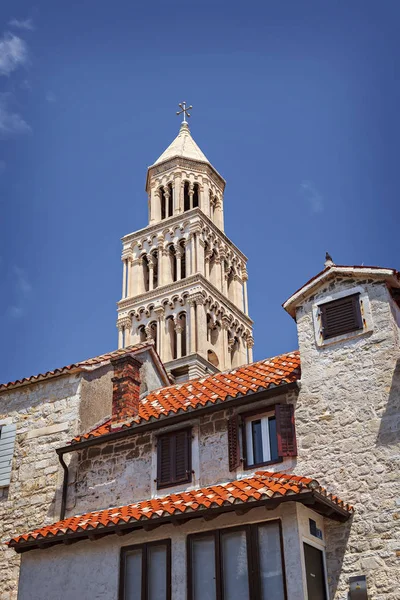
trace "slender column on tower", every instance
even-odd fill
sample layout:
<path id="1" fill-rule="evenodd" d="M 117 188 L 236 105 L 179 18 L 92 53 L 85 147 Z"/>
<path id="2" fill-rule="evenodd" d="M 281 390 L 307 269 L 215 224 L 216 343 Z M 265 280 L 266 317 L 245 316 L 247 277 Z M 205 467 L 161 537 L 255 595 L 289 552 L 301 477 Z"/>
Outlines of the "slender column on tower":
<path id="1" fill-rule="evenodd" d="M 222 320 L 222 328 L 221 332 L 222 336 L 223 361 L 223 369 L 225 370 L 230 368 L 229 346 L 228 343 L 228 331 L 230 323 L 229 318 L 223 315 Z"/>
<path id="2" fill-rule="evenodd" d="M 210 195 L 209 184 L 207 180 L 203 180 L 203 184 L 201 190 L 201 207 L 204 213 L 208 216 L 210 215 Z"/>
<path id="3" fill-rule="evenodd" d="M 176 358 L 181 358 L 182 356 L 182 334 L 183 328 L 181 323 L 180 323 L 178 318 L 175 318 L 174 323 L 175 323 L 176 343 Z"/>
<path id="4" fill-rule="evenodd" d="M 200 234 L 197 237 L 197 271 L 201 273 L 203 275 L 205 275 L 205 245 L 204 241 L 200 238 Z"/>
<path id="5" fill-rule="evenodd" d="M 196 316 L 197 338 L 197 352 L 207 359 L 207 324 L 206 307 L 205 300 L 200 294 L 196 296 Z"/>
<path id="6" fill-rule="evenodd" d="M 176 257 L 177 278 L 177 281 L 181 280 L 182 270 L 181 271 L 181 266 L 182 256 L 184 251 L 181 246 L 178 243 L 175 247 Z"/>
<path id="7" fill-rule="evenodd" d="M 153 283 L 154 263 L 154 259 L 152 255 L 148 255 L 148 259 L 149 277 L 149 291 L 152 291 L 153 289 Z"/>
<path id="8" fill-rule="evenodd" d="M 194 208 L 193 207 L 193 203 L 194 189 L 194 185 L 191 181 L 189 184 L 189 201 L 190 209 Z"/>
<path id="9" fill-rule="evenodd" d="M 196 306 L 195 298 L 191 297 L 193 298 L 189 298 L 189 312 L 190 316 L 189 321 L 189 353 L 192 354 L 196 352 L 196 313 L 195 304 Z"/>
<path id="10" fill-rule="evenodd" d="M 157 351 L 161 359 L 163 360 L 163 356 L 165 339 L 165 312 L 163 306 L 157 306 L 154 310 L 157 317 Z"/>
<path id="11" fill-rule="evenodd" d="M 179 172 L 174 174 L 174 189 L 173 193 L 174 205 L 174 215 L 182 213 L 181 212 L 181 173 Z"/>
<path id="12" fill-rule="evenodd" d="M 219 254 L 218 254 L 215 259 L 215 271 L 216 275 L 215 286 L 218 290 L 222 291 L 222 283 L 221 278 L 222 280 L 221 260 Z"/>
<path id="13" fill-rule="evenodd" d="M 242 311 L 244 310 L 243 303 L 243 291 L 242 282 L 240 278 L 237 274 L 235 274 L 233 283 L 234 287 L 235 299 L 235 305 Z"/>
<path id="14" fill-rule="evenodd" d="M 122 288 L 122 298 L 124 299 L 126 296 L 126 290 L 127 270 L 127 263 L 126 259 L 123 259 L 122 261 L 123 265 L 123 269 Z"/>
<path id="15" fill-rule="evenodd" d="M 248 307 L 248 298 L 247 287 L 248 275 L 247 270 L 244 269 L 242 272 L 243 286 L 244 311 L 247 316 L 249 314 Z"/>
<path id="16" fill-rule="evenodd" d="M 254 340 L 252 336 L 248 336 L 247 339 L 247 344 L 248 358 L 248 362 L 251 363 L 253 362 L 253 352 Z"/>

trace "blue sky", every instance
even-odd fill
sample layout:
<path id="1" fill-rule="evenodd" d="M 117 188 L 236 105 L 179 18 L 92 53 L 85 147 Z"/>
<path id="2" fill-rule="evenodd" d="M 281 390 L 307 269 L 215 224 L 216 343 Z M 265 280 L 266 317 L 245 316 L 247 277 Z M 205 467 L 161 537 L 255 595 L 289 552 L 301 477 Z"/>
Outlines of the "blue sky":
<path id="1" fill-rule="evenodd" d="M 255 360 L 297 348 L 296 325 L 280 306 L 287 297 L 322 268 L 326 249 L 337 263 L 399 267 L 399 170 L 398 165 L 400 88 L 398 27 L 400 12 L 398 0 L 334 2 L 308 1 L 263 2 L 139 3 L 126 0 L 70 2 L 3 0 L 0 9 L 0 359 L 0 381 L 6 381 L 51 369 L 114 349 L 117 343 L 116 304 L 121 292 L 120 237 L 147 224 L 147 201 L 144 189 L 146 170 L 178 133 L 179 120 L 175 115 L 177 103 L 185 99 L 194 106 L 190 127 L 196 141 L 227 182 L 225 201 L 226 233 L 248 257 L 250 313 L 255 322 Z"/>

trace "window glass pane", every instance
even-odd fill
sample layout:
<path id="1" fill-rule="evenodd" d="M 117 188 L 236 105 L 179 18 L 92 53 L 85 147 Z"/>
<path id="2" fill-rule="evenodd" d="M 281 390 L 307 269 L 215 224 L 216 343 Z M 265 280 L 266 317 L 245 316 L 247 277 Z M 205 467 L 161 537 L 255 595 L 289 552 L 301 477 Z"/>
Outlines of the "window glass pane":
<path id="1" fill-rule="evenodd" d="M 258 464 L 263 462 L 263 456 L 262 437 L 261 424 L 261 420 L 252 421 L 252 427 L 253 449 L 253 463 Z"/>
<path id="2" fill-rule="evenodd" d="M 268 420 L 269 433 L 270 447 L 270 452 L 271 460 L 275 460 L 278 459 L 278 447 L 277 443 L 276 422 L 276 418 L 271 416 Z"/>
<path id="3" fill-rule="evenodd" d="M 142 550 L 138 548 L 127 553 L 125 557 L 125 571 L 124 590 L 125 588 L 124 600 L 141 600 L 142 572 Z"/>
<path id="4" fill-rule="evenodd" d="M 167 596 L 167 547 L 163 544 L 161 545 L 152 545 L 148 547 L 147 579 L 148 583 L 148 600 L 166 600 Z"/>
<path id="5" fill-rule="evenodd" d="M 249 600 L 248 566 L 247 557 L 246 531 L 237 531 L 235 532 L 229 532 L 221 534 L 221 547 L 222 555 L 223 577 L 224 600 Z"/>
<path id="6" fill-rule="evenodd" d="M 215 559 L 215 549 L 214 536 L 206 536 L 208 537 L 193 538 L 192 543 L 192 585 L 193 591 L 192 600 L 216 600 L 216 594 Z"/>
<path id="7" fill-rule="evenodd" d="M 262 600 L 284 600 L 284 585 L 280 538 L 279 523 L 272 523 L 258 526 L 261 588 L 262 592 L 261 596 Z"/>

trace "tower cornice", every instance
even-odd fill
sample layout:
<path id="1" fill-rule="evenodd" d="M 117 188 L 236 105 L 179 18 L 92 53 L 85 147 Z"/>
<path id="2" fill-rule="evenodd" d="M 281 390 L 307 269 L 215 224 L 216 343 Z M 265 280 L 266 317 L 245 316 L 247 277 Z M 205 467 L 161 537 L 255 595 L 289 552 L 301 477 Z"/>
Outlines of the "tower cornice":
<path id="1" fill-rule="evenodd" d="M 204 221 L 206 225 L 237 253 L 244 262 L 248 260 L 246 256 L 230 239 L 225 233 L 221 231 L 201 209 L 197 207 L 182 214 L 171 217 L 153 225 L 151 225 L 126 235 L 122 239 L 123 245 L 136 242 L 138 238 L 145 236 L 151 237 L 153 235 L 161 233 L 179 224 L 182 228 L 188 224 L 189 228 L 195 226 L 199 221 L 191 221 L 191 218 L 196 217 Z"/>
<path id="2" fill-rule="evenodd" d="M 202 286 L 204 290 L 216 299 L 222 306 L 226 306 L 233 315 L 242 321 L 250 328 L 253 324 L 253 320 L 236 306 L 199 272 L 193 275 L 166 285 L 157 287 L 153 290 L 131 297 L 123 299 L 117 302 L 118 312 L 123 313 L 138 307 L 144 303 L 160 300 L 160 298 L 167 296 L 171 294 L 187 290 L 189 295 L 194 287 Z"/>

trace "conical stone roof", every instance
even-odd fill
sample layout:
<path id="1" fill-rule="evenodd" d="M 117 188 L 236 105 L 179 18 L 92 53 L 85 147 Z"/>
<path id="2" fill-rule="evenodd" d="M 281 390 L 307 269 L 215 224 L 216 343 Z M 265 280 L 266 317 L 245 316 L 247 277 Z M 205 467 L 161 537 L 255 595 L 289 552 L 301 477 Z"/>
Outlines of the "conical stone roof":
<path id="1" fill-rule="evenodd" d="M 207 158 L 192 138 L 187 122 L 182 122 L 178 136 L 173 141 L 155 162 L 153 166 L 175 157 L 182 157 L 210 164 Z"/>

